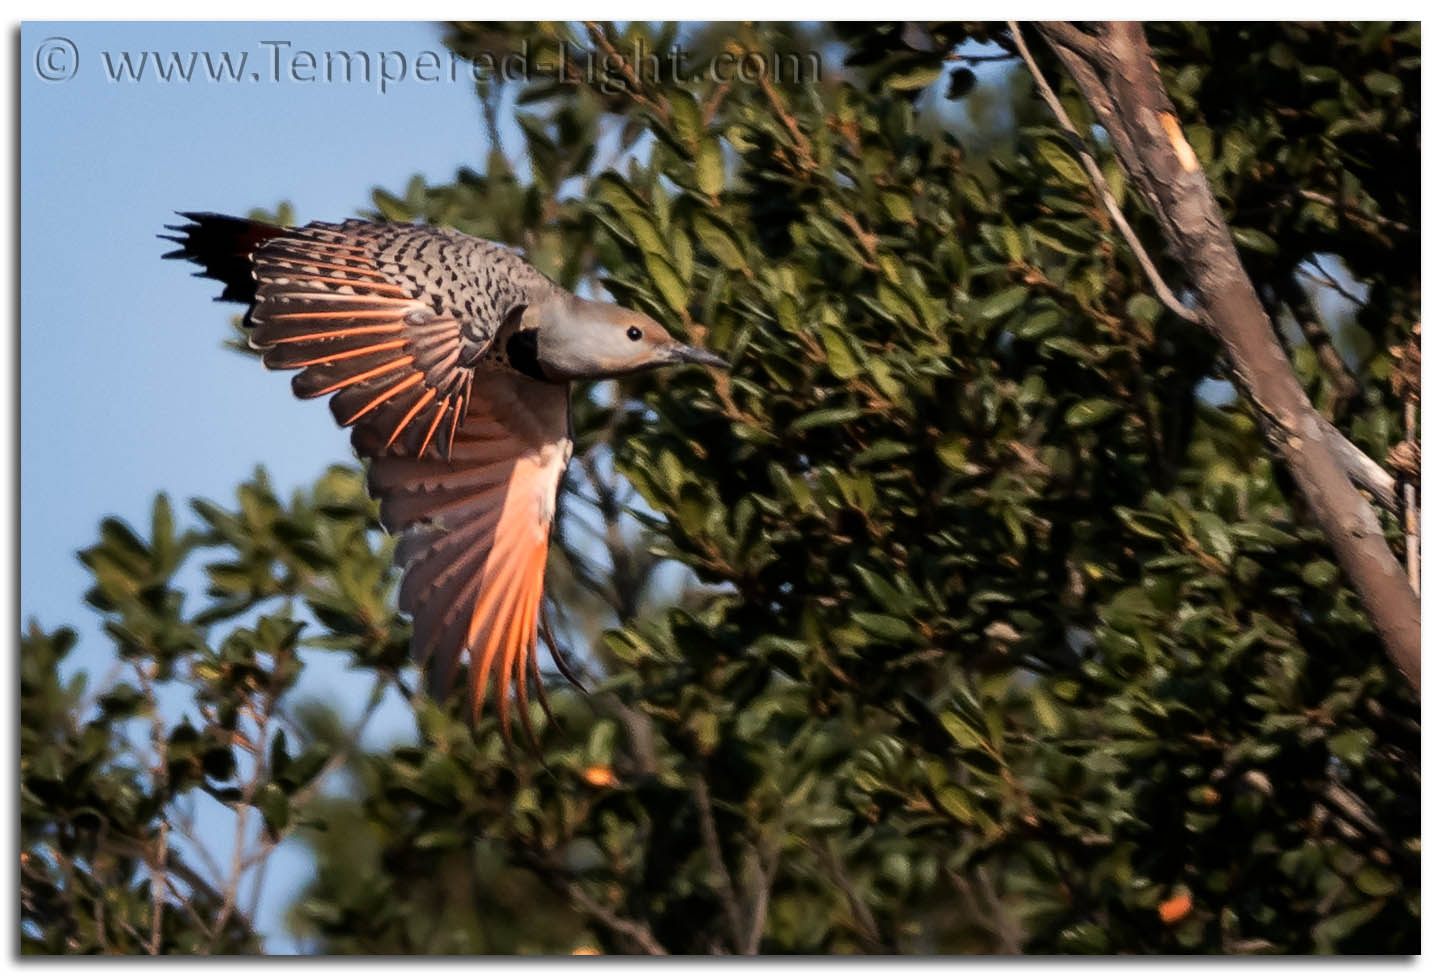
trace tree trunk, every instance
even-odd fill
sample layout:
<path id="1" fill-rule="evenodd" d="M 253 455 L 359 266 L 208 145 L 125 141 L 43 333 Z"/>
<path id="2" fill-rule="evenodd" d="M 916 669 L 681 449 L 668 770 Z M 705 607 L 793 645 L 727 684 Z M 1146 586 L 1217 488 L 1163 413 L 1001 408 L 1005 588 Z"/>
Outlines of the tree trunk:
<path id="1" fill-rule="evenodd" d="M 1390 657 L 1414 688 L 1421 690 L 1420 602 L 1386 540 L 1375 512 L 1352 487 L 1346 471 L 1330 447 L 1327 422 L 1314 409 L 1297 380 L 1237 252 L 1218 203 L 1184 135 L 1152 58 L 1141 24 L 1108 22 L 1091 25 L 1086 32 L 1064 22 L 1038 25 L 1106 129 L 1132 181 L 1149 202 L 1172 253 L 1186 273 L 1205 326 L 1219 339 L 1231 363 L 1237 383 L 1260 417 L 1263 431 L 1287 466 L 1363 604 Z"/>

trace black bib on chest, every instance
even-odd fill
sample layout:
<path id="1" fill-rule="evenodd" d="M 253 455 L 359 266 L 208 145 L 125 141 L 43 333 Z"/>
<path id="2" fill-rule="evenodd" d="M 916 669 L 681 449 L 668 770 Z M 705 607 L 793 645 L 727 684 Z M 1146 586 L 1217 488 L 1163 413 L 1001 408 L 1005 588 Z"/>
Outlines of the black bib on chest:
<path id="1" fill-rule="evenodd" d="M 538 358 L 538 331 L 533 328 L 514 332 L 506 342 L 505 353 L 509 366 L 527 377 L 543 381 L 547 379 L 541 369 Z"/>

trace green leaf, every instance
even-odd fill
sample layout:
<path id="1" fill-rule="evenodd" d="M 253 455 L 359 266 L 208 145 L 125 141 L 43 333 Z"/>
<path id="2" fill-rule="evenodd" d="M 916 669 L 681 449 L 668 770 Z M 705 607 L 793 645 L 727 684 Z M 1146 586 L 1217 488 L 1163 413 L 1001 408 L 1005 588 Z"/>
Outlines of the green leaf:
<path id="1" fill-rule="evenodd" d="M 1085 428 L 1101 423 L 1114 415 L 1121 409 L 1121 405 L 1115 401 L 1103 398 L 1093 398 L 1077 402 L 1065 412 L 1064 420 L 1067 425 L 1074 428 Z"/>
<path id="2" fill-rule="evenodd" d="M 973 304 L 973 312 L 982 318 L 990 320 L 998 319 L 1010 313 L 1022 305 L 1029 296 L 1030 291 L 1026 286 L 1018 285 L 1003 290 Z"/>
<path id="3" fill-rule="evenodd" d="M 673 91 L 668 99 L 672 113 L 671 123 L 674 134 L 686 147 L 691 148 L 695 146 L 703 131 L 701 112 L 696 100 L 690 93 L 683 91 Z"/>
<path id="4" fill-rule="evenodd" d="M 274 782 L 268 782 L 258 791 L 254 805 L 261 813 L 268 828 L 274 833 L 279 834 L 285 830 L 290 820 L 290 800 L 280 785 Z"/>
<path id="5" fill-rule="evenodd" d="M 909 194 L 893 190 L 882 191 L 881 197 L 882 205 L 892 220 L 902 223 L 909 224 L 916 222 Z"/>
<path id="6" fill-rule="evenodd" d="M 948 467 L 957 471 L 965 471 L 967 464 L 967 442 L 964 437 L 958 436 L 947 439 L 936 446 L 937 457 Z"/>
<path id="7" fill-rule="evenodd" d="M 1231 227 L 1232 236 L 1237 245 L 1245 250 L 1250 250 L 1268 256 L 1275 256 L 1279 251 L 1277 244 L 1269 235 L 1257 229 L 1241 227 Z"/>
<path id="8" fill-rule="evenodd" d="M 942 725 L 960 747 L 967 749 L 985 748 L 985 740 L 982 735 L 957 714 L 953 712 L 943 712 L 940 717 Z"/>
<path id="9" fill-rule="evenodd" d="M 1043 139 L 1035 144 L 1036 151 L 1043 161 L 1066 182 L 1074 186 L 1085 186 L 1090 182 L 1081 163 L 1077 160 L 1074 154 L 1051 140 Z"/>
<path id="10" fill-rule="evenodd" d="M 1386 902 L 1382 900 L 1374 900 L 1344 910 L 1326 918 L 1313 927 L 1313 936 L 1317 942 L 1318 951 L 1329 953 L 1337 951 L 1337 943 L 1351 935 L 1376 916 Z"/>
<path id="11" fill-rule="evenodd" d="M 720 142 L 713 138 L 701 140 L 696 148 L 695 170 L 698 188 L 707 195 L 714 197 L 720 194 L 724 186 L 725 172 Z"/>
<path id="12" fill-rule="evenodd" d="M 797 432 L 819 427 L 837 426 L 854 420 L 861 415 L 860 409 L 855 407 L 841 407 L 813 411 L 806 413 L 793 422 L 790 429 Z"/>
<path id="13" fill-rule="evenodd" d="M 667 304 L 678 313 L 685 314 L 687 289 L 679 277 L 668 262 L 657 254 L 647 254 L 645 260 L 648 273 Z"/>
<path id="14" fill-rule="evenodd" d="M 966 792 L 960 787 L 953 784 L 948 784 L 937 790 L 937 801 L 945 812 L 960 822 L 968 824 L 975 824 L 977 820 L 976 812 Z"/>
<path id="15" fill-rule="evenodd" d="M 1396 76 L 1380 71 L 1372 71 L 1365 75 L 1363 81 L 1366 87 L 1375 94 L 1389 97 L 1400 95 L 1404 92 L 1404 87 L 1401 81 Z"/>
<path id="16" fill-rule="evenodd" d="M 1327 741 L 1329 751 L 1350 766 L 1359 767 L 1364 766 L 1370 751 L 1375 736 L 1369 729 L 1351 729 L 1330 736 Z"/>
<path id="17" fill-rule="evenodd" d="M 874 636 L 888 641 L 901 642 L 909 642 L 913 636 L 912 627 L 904 621 L 892 616 L 866 612 L 854 611 L 851 616 L 865 630 Z"/>
<path id="18" fill-rule="evenodd" d="M 698 215 L 693 224 L 696 235 L 704 246 L 729 270 L 738 271 L 746 266 L 746 260 L 739 245 L 730 232 L 706 216 Z"/>
<path id="19" fill-rule="evenodd" d="M 1208 553 L 1215 557 L 1225 565 L 1230 565 L 1235 551 L 1227 526 L 1221 518 L 1212 512 L 1200 511 L 1195 515 L 1196 529 L 1203 547 Z"/>
<path id="20" fill-rule="evenodd" d="M 1395 894 L 1399 889 L 1396 879 L 1377 868 L 1369 865 L 1361 870 L 1354 878 L 1354 883 L 1359 891 L 1366 895 L 1373 897 L 1383 897 Z"/>
<path id="21" fill-rule="evenodd" d="M 828 366 L 836 377 L 843 380 L 850 379 L 859 374 L 860 367 L 844 338 L 837 330 L 824 327 L 819 330 L 826 353 Z"/>
<path id="22" fill-rule="evenodd" d="M 895 74 L 888 75 L 885 80 L 886 87 L 898 91 L 914 91 L 925 87 L 933 83 L 940 76 L 941 68 L 940 63 L 926 63 Z"/>

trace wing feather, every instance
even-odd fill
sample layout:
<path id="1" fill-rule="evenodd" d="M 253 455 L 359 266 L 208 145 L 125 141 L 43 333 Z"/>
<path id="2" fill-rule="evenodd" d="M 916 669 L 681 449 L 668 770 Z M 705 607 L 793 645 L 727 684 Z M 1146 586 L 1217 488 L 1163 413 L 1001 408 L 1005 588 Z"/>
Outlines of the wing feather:
<path id="1" fill-rule="evenodd" d="M 400 534 L 395 557 L 403 569 L 398 605 L 414 619 L 413 658 L 429 667 L 432 692 L 444 698 L 465 661 L 472 718 L 476 718 L 490 693 L 498 700 L 502 728 L 509 739 L 513 691 L 523 715 L 529 700 L 526 681 L 539 674 L 534 655 L 556 491 L 570 454 L 568 389 L 485 364 L 482 356 L 514 311 L 553 293 L 556 287 L 507 248 L 437 228 L 352 221 L 290 229 L 215 214 L 187 213 L 188 225 L 170 228 L 180 248 L 167 255 L 199 264 L 200 274 L 224 282 L 223 299 L 247 303 L 252 342 L 269 368 L 295 370 L 292 388 L 299 397 L 328 397 L 338 423 L 352 428 L 352 444 L 370 462 L 368 484 L 387 529 Z"/>
<path id="2" fill-rule="evenodd" d="M 485 372 L 473 380 L 464 421 L 459 424 L 449 460 L 386 453 L 370 461 L 367 487 L 381 502 L 382 524 L 401 535 L 395 558 L 403 568 L 398 605 L 413 618 L 412 656 L 429 670 L 431 693 L 442 699 L 453 685 L 463 660 L 469 661 L 468 695 L 472 717 L 477 717 L 489 696 L 496 700 L 504 734 L 509 738 L 513 696 L 524 710 L 534 654 L 555 496 L 570 451 L 566 388 L 509 373 Z"/>
<path id="3" fill-rule="evenodd" d="M 476 365 L 510 313 L 556 288 L 510 249 L 436 227 L 351 221 L 287 228 L 215 214 L 186 213 L 189 224 L 169 228 L 180 248 L 166 255 L 199 263 L 202 274 L 225 282 L 222 298 L 247 302 L 251 340 L 270 369 L 298 370 L 291 387 L 300 398 L 332 396 L 331 410 L 340 425 L 353 427 L 352 442 L 361 454 L 402 453 L 447 457 L 459 430 Z"/>

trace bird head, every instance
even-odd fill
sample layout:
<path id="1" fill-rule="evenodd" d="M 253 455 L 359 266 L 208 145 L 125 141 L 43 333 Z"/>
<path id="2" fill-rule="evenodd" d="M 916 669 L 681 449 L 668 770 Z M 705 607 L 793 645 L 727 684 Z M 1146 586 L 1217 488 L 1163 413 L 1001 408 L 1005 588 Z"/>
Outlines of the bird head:
<path id="1" fill-rule="evenodd" d="M 688 363 L 725 368 L 727 361 L 711 352 L 678 342 L 659 323 L 643 313 L 561 292 L 526 310 L 520 328 L 536 328 L 537 360 L 547 375 L 561 381 L 610 378 L 661 366 Z"/>

